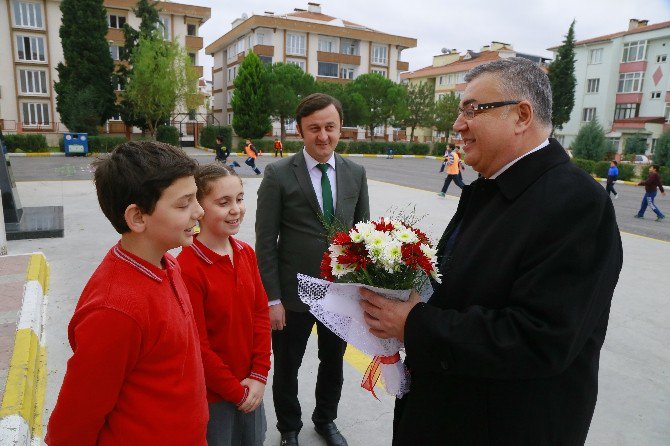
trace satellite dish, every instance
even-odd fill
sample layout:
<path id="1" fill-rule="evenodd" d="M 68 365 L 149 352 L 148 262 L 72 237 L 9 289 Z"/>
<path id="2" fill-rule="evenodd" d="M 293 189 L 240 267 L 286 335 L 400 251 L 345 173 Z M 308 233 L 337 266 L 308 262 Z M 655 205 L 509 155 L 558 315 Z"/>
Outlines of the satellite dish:
<path id="1" fill-rule="evenodd" d="M 450 51 L 446 48 L 442 48 L 441 51 L 442 54 L 448 54 L 449 52 Z"/>
<path id="2" fill-rule="evenodd" d="M 246 13 L 242 13 L 241 18 L 244 20 L 248 19 L 248 15 Z"/>

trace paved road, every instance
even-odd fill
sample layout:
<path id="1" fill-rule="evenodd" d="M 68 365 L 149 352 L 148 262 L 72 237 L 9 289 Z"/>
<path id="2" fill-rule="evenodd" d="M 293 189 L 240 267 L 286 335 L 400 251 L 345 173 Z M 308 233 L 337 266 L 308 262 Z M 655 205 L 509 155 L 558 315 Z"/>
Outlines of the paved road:
<path id="1" fill-rule="evenodd" d="M 397 158 L 390 160 L 383 158 L 371 158 L 355 157 L 354 161 L 365 166 L 370 179 L 423 190 L 439 192 L 445 176 L 438 172 L 440 162 L 438 160 L 406 158 Z M 11 162 L 15 181 L 74 180 L 90 179 L 92 174 L 90 166 L 92 158 L 78 157 L 12 157 Z M 614 203 L 620 229 L 625 232 L 667 241 L 670 241 L 670 217 L 662 222 L 655 222 L 655 215 L 648 209 L 644 221 L 632 218 L 639 208 L 643 192 L 643 188 L 627 185 L 618 185 L 619 198 Z M 213 155 L 194 149 L 188 149 L 189 153 L 201 163 L 206 163 L 213 160 Z M 659 194 L 656 200 L 658 205 L 665 214 L 670 214 L 670 194 L 664 197 Z M 257 163 L 262 171 L 268 164 L 278 159 L 271 156 L 261 156 Z M 463 176 L 466 184 L 477 178 L 476 172 L 468 168 Z M 243 165 L 238 171 L 244 177 L 253 177 L 257 176 L 247 166 Z M 447 191 L 447 195 L 460 196 L 460 190 L 453 183 Z M 242 157 L 232 157 L 241 163 Z"/>

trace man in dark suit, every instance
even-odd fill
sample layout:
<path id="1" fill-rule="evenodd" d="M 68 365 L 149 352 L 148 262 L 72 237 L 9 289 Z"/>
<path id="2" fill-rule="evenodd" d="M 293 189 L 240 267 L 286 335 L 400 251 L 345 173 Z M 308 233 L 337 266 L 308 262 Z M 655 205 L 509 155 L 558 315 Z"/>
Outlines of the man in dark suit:
<path id="1" fill-rule="evenodd" d="M 454 130 L 462 134 L 467 161 L 482 177 L 464 188 L 456 213 L 437 246 L 442 280 L 427 303 L 420 303 L 414 294 L 408 303 L 395 303 L 368 292 L 362 304 L 374 335 L 404 339 L 411 382 L 409 393 L 395 403 L 394 445 L 548 445 L 565 446 L 584 445 L 596 401 L 599 355 L 605 336 L 612 296 L 622 264 L 622 246 L 612 204 L 601 186 L 570 162 L 562 146 L 550 137 L 552 98 L 547 76 L 538 65 L 521 58 L 509 58 L 481 65 L 469 71 Z"/>
<path id="2" fill-rule="evenodd" d="M 298 372 L 312 327 L 317 324 L 319 365 L 316 387 L 316 405 L 312 417 L 316 430 L 326 441 L 329 446 L 340 446 L 348 444 L 334 423 L 343 383 L 343 359 L 346 343 L 308 313 L 308 307 L 299 300 L 297 293 L 297 272 L 319 278 L 321 258 L 328 246 L 325 226 L 334 220 L 348 228 L 359 222 L 369 220 L 369 202 L 365 169 L 333 152 L 339 140 L 343 120 L 341 105 L 334 97 L 318 93 L 306 97 L 298 106 L 296 112 L 297 128 L 304 142 L 304 149 L 293 156 L 268 165 L 258 193 L 258 204 L 256 220 L 256 250 L 261 277 L 269 299 L 274 359 L 273 396 L 282 446 L 297 445 L 299 432 L 302 427 L 300 404 L 298 398 Z"/>

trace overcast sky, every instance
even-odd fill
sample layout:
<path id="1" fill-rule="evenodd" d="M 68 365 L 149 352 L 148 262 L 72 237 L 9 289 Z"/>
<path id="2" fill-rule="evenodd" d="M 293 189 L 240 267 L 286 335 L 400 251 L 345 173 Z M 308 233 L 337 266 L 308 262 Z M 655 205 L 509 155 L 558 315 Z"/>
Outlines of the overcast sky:
<path id="1" fill-rule="evenodd" d="M 455 2 L 450 0 L 393 0 L 377 1 L 355 0 L 330 0 L 321 2 L 322 13 L 361 24 L 385 33 L 416 38 L 418 47 L 403 51 L 402 59 L 409 62 L 412 71 L 432 64 L 432 56 L 440 53 L 441 48 L 456 48 L 462 53 L 469 49 L 477 51 L 484 45 L 494 41 L 509 43 L 519 52 L 551 57 L 547 48 L 558 45 L 562 42 L 572 20 L 576 20 L 576 39 L 581 40 L 626 30 L 631 18 L 650 20 L 649 24 L 670 21 L 670 0 L 475 0 Z M 262 14 L 268 10 L 278 14 L 291 13 L 295 7 L 307 9 L 307 0 L 250 0 L 240 1 L 218 0 L 181 0 L 177 2 L 210 7 L 212 11 L 210 20 L 199 30 L 206 46 L 230 30 L 232 21 L 243 14 Z M 212 59 L 202 51 L 200 60 L 205 69 L 205 78 L 211 79 Z"/>

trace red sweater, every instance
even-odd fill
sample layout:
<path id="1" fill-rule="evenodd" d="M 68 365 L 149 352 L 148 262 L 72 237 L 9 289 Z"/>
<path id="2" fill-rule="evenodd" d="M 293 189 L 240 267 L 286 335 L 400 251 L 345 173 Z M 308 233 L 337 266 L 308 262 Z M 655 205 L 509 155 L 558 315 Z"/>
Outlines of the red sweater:
<path id="1" fill-rule="evenodd" d="M 645 186 L 645 192 L 656 192 L 657 187 L 663 194 L 664 190 L 661 179 L 659 174 L 655 172 L 649 174 L 648 179 L 637 184 L 640 185 Z"/>
<path id="2" fill-rule="evenodd" d="M 124 250 L 117 244 L 108 253 L 90 279 L 83 291 L 69 325 L 68 336 L 74 354 L 69 361 L 56 406 L 50 418 L 46 440 L 50 446 L 113 445 L 129 444 L 136 445 L 162 444 L 167 445 L 206 445 L 206 428 L 209 415 L 206 398 L 204 377 L 197 333 L 188 296 L 176 260 L 167 253 L 162 260 L 165 269 L 158 268 Z"/>
<path id="3" fill-rule="evenodd" d="M 222 256 L 209 249 L 196 238 L 192 246 L 184 248 L 178 256 L 183 278 L 189 292 L 199 334 L 209 402 L 228 401 L 239 405 L 245 400 L 248 390 L 239 382 L 248 377 L 265 383 L 270 368 L 271 334 L 267 296 L 261 281 L 254 251 L 248 244 L 236 240 L 231 237 L 234 266 L 228 256 Z"/>

